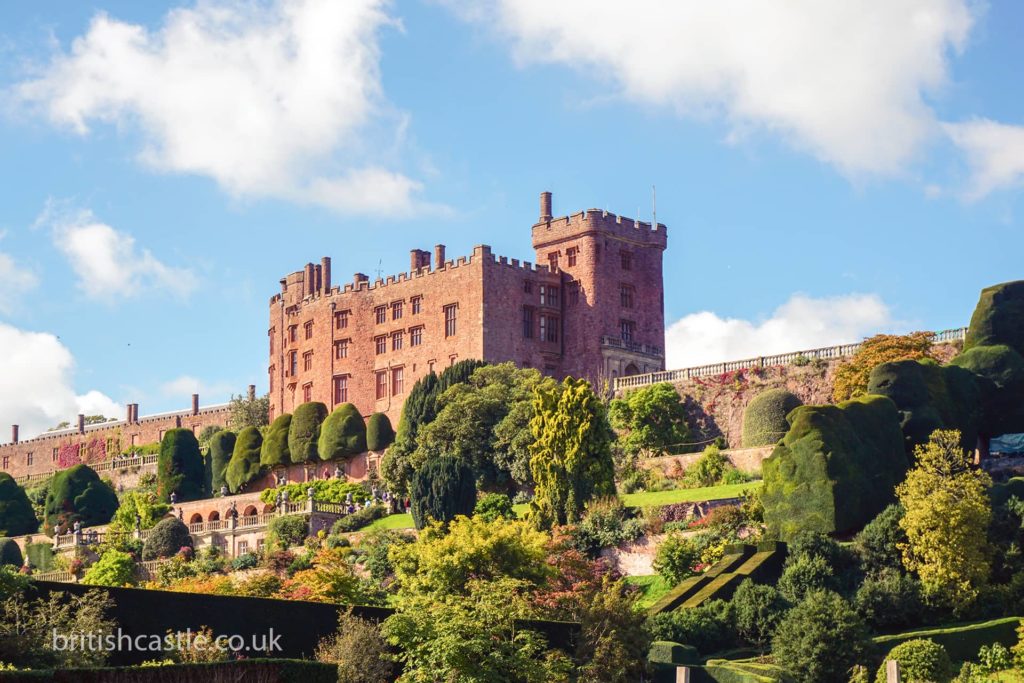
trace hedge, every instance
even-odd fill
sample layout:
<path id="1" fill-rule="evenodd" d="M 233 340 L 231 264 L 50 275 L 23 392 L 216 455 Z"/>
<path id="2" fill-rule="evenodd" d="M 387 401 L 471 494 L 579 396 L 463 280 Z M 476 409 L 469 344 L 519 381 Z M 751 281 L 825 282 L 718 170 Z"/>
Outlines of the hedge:
<path id="1" fill-rule="evenodd" d="M 188 527 L 180 520 L 176 518 L 166 518 L 155 525 L 143 544 L 142 557 L 143 561 L 149 561 L 173 556 L 183 547 L 193 547 L 193 541 L 189 533 Z"/>
<path id="2" fill-rule="evenodd" d="M 279 659 L 243 659 L 236 661 L 144 667 L 108 667 L 49 671 L 45 670 L 8 672 L 0 672 L 0 681 L 15 683 L 233 683 L 241 680 L 280 683 L 337 683 L 337 665 L 314 661 Z"/>
<path id="3" fill-rule="evenodd" d="M 356 512 L 342 517 L 335 522 L 331 528 L 331 533 L 333 534 L 353 532 L 371 524 L 371 523 L 388 515 L 387 507 L 383 505 L 378 504 L 365 508 L 360 508 Z"/>
<path id="4" fill-rule="evenodd" d="M 232 455 L 225 472 L 225 480 L 232 493 L 238 493 L 247 485 L 259 477 L 264 472 L 261 463 L 261 449 L 263 441 L 259 429 L 255 427 L 250 426 L 241 430 L 236 439 Z"/>
<path id="5" fill-rule="evenodd" d="M 201 499 L 204 495 L 205 468 L 196 437 L 190 429 L 177 428 L 166 431 L 162 440 L 158 461 L 157 484 L 157 496 L 163 502 L 170 502 L 170 493 L 175 492 L 179 502 Z"/>
<path id="6" fill-rule="evenodd" d="M 15 567 L 22 567 L 24 560 L 20 548 L 14 539 L 4 537 L 0 539 L 0 565 L 11 565 Z"/>
<path id="7" fill-rule="evenodd" d="M 235 446 L 237 435 L 229 430 L 221 430 L 212 436 L 209 443 L 209 450 L 207 458 L 210 462 L 211 476 L 211 494 L 217 494 L 225 483 L 225 472 L 232 455 Z"/>
<path id="8" fill-rule="evenodd" d="M 324 419 L 320 427 L 317 450 L 320 460 L 327 461 L 350 457 L 363 452 L 367 451 L 367 428 L 362 416 L 356 407 L 350 403 L 343 403 Z"/>
<path id="9" fill-rule="evenodd" d="M 694 664 L 698 662 L 699 656 L 695 647 L 669 641 L 654 641 L 651 645 L 648 656 L 648 660 L 652 662 L 677 665 L 683 665 Z"/>
<path id="10" fill-rule="evenodd" d="M 43 542 L 26 544 L 25 553 L 33 570 L 41 572 L 51 571 L 54 567 L 54 553 L 51 543 Z"/>
<path id="11" fill-rule="evenodd" d="M 802 401 L 794 394 L 783 388 L 766 390 L 754 397 L 744 410 L 742 425 L 742 447 L 756 447 L 776 444 L 788 430 L 789 426 L 786 417 L 793 410 L 802 405 Z"/>
<path id="12" fill-rule="evenodd" d="M 1013 477 L 1004 482 L 994 484 L 990 489 L 990 496 L 992 507 L 998 507 L 1004 505 L 1012 497 L 1016 497 L 1024 501 L 1024 477 Z"/>
<path id="13" fill-rule="evenodd" d="M 1024 356 L 1024 281 L 1012 281 L 991 286 L 982 290 L 980 297 L 972 316 L 964 344 L 965 351 L 975 347 L 1002 344 L 1008 345 Z"/>
<path id="14" fill-rule="evenodd" d="M 974 374 L 979 388 L 983 414 L 980 427 L 983 434 L 990 436 L 1024 432 L 1024 357 L 1008 345 L 975 346 L 951 360 L 951 364 Z"/>
<path id="15" fill-rule="evenodd" d="M 827 533 L 849 533 L 860 529 L 894 499 L 894 488 L 904 478 L 908 465 L 896 404 L 887 397 L 868 395 L 832 406 L 801 406 L 790 414 L 791 427 L 783 439 L 763 462 L 764 485 L 761 492 L 765 523 L 784 542 L 803 530 Z"/>
<path id="16" fill-rule="evenodd" d="M 0 472 L 0 536 L 14 536 L 38 532 L 39 523 L 32 506 L 24 490 L 11 475 L 5 472 Z"/>
<path id="17" fill-rule="evenodd" d="M 411 484 L 411 512 L 416 528 L 421 529 L 428 524 L 430 520 L 446 523 L 458 515 L 472 516 L 477 497 L 475 477 L 471 466 L 453 457 L 444 456 L 427 462 L 414 474 Z"/>
<path id="18" fill-rule="evenodd" d="M 103 482 L 94 470 L 85 464 L 79 464 L 67 469 L 56 473 L 51 482 L 44 506 L 44 529 L 48 535 L 53 535 L 55 527 L 60 526 L 70 528 L 76 520 L 81 522 L 82 526 L 92 526 L 108 523 L 119 505 L 114 491 L 107 483 Z"/>
<path id="19" fill-rule="evenodd" d="M 974 661 L 982 645 L 991 645 L 998 642 L 1009 648 L 1017 642 L 1017 628 L 1021 621 L 1021 617 L 1006 617 L 1000 619 L 951 625 L 942 628 L 924 629 L 897 634 L 874 637 L 873 641 L 877 646 L 872 667 L 877 666 L 886 653 L 894 647 L 906 641 L 917 639 L 929 639 L 945 648 L 951 659 L 955 662 Z"/>
<path id="20" fill-rule="evenodd" d="M 387 415 L 383 413 L 374 413 L 368 418 L 366 428 L 366 441 L 367 449 L 371 451 L 383 451 L 395 441 L 395 433 L 391 423 Z"/>
<path id="21" fill-rule="evenodd" d="M 288 442 L 289 433 L 292 417 L 291 413 L 286 413 L 277 417 L 269 426 L 265 434 L 260 458 L 261 464 L 267 467 L 273 467 L 290 464 L 291 460 Z"/>
<path id="22" fill-rule="evenodd" d="M 288 432 L 288 448 L 292 463 L 301 463 L 307 461 L 316 461 L 318 457 L 317 448 L 321 425 L 328 414 L 327 406 L 320 402 L 307 402 L 298 406 L 293 413 Z"/>

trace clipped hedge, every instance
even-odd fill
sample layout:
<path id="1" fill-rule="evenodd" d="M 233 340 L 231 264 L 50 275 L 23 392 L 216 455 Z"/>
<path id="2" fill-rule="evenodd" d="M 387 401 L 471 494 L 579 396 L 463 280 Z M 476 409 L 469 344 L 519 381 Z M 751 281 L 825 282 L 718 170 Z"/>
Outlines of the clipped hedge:
<path id="1" fill-rule="evenodd" d="M 176 518 L 166 518 L 155 525 L 150 532 L 143 545 L 142 556 L 143 561 L 148 561 L 170 557 L 178 553 L 182 547 L 193 548 L 193 542 L 187 526 L 180 520 Z"/>
<path id="2" fill-rule="evenodd" d="M 221 430 L 214 434 L 210 440 L 207 458 L 210 464 L 211 478 L 211 494 L 217 494 L 226 482 L 225 478 L 226 470 L 232 456 L 237 437 L 235 433 L 229 430 Z"/>
<path id="3" fill-rule="evenodd" d="M 742 430 L 742 447 L 754 447 L 772 445 L 778 442 L 788 430 L 789 426 L 786 417 L 793 410 L 802 405 L 802 401 L 794 394 L 783 388 L 778 388 L 765 391 L 759 394 L 748 404 L 743 413 Z"/>
<path id="4" fill-rule="evenodd" d="M 387 415 L 383 413 L 374 413 L 368 418 L 366 426 L 366 445 L 368 450 L 373 451 L 383 451 L 395 441 L 395 432 Z"/>
<path id="5" fill-rule="evenodd" d="M 365 508 L 360 508 L 355 512 L 340 518 L 333 525 L 331 529 L 332 534 L 346 533 L 356 531 L 365 527 L 377 520 L 387 516 L 388 512 L 386 506 L 378 504 Z"/>
<path id="6" fill-rule="evenodd" d="M 163 502 L 170 502 L 170 493 L 176 493 L 178 502 L 201 499 L 204 495 L 205 467 L 197 439 L 190 429 L 176 428 L 166 431 L 161 442 L 157 471 L 157 497 Z"/>
<path id="7" fill-rule="evenodd" d="M 255 427 L 250 426 L 241 430 L 236 439 L 232 455 L 225 472 L 225 480 L 232 493 L 237 493 L 263 473 L 260 454 L 263 441 L 259 429 Z"/>
<path id="8" fill-rule="evenodd" d="M 784 542 L 801 532 L 845 533 L 859 530 L 894 499 L 894 488 L 904 478 L 908 465 L 896 404 L 887 397 L 868 395 L 832 406 L 801 406 L 790 414 L 791 427 L 783 439 L 763 462 L 764 485 L 761 494 L 766 526 Z"/>
<path id="9" fill-rule="evenodd" d="M 234 683 L 238 681 L 259 681 L 279 683 L 336 683 L 338 679 L 337 665 L 314 661 L 278 659 L 243 659 L 241 660 L 210 663 L 165 665 L 149 667 L 105 667 L 85 669 L 17 671 L 0 673 L 0 681 L 15 683 Z"/>
<path id="10" fill-rule="evenodd" d="M 51 571 L 54 567 L 54 554 L 52 544 L 44 542 L 26 544 L 25 553 L 33 570 L 41 572 Z"/>
<path id="11" fill-rule="evenodd" d="M 1024 356 L 1024 281 L 1012 281 L 991 286 L 982 290 L 978 302 L 972 316 L 964 344 L 965 351 L 975 347 L 1006 344 Z"/>
<path id="12" fill-rule="evenodd" d="M 951 364 L 974 374 L 979 388 L 983 415 L 980 426 L 981 432 L 987 436 L 1024 432 L 1024 357 L 1008 345 L 974 346 L 952 360 Z"/>
<path id="13" fill-rule="evenodd" d="M 9 565 L 17 567 L 22 567 L 24 560 L 20 548 L 14 539 L 4 537 L 0 539 L 0 565 Z"/>
<path id="14" fill-rule="evenodd" d="M 76 520 L 86 527 L 108 523 L 119 505 L 115 492 L 107 483 L 103 482 L 95 471 L 85 464 L 79 464 L 55 474 L 51 482 L 44 506 L 44 529 L 47 534 L 52 536 L 56 527 L 70 528 Z"/>
<path id="15" fill-rule="evenodd" d="M 288 448 L 292 463 L 299 463 L 318 460 L 318 454 L 317 449 L 321 426 L 328 414 L 327 406 L 320 402 L 308 402 L 300 405 L 296 408 L 292 416 L 288 432 Z"/>
<path id="16" fill-rule="evenodd" d="M 35 515 L 34 510 L 24 490 L 11 475 L 5 472 L 0 472 L 0 536 L 13 536 L 33 533 L 38 530 L 39 522 Z"/>
<path id="17" fill-rule="evenodd" d="M 1021 621 L 1021 617 L 1007 617 L 993 620 L 949 625 L 941 628 L 923 629 L 898 634 L 879 636 L 873 639 L 878 651 L 872 666 L 879 665 L 885 652 L 904 642 L 919 639 L 928 639 L 943 647 L 953 662 L 974 661 L 982 645 L 991 645 L 997 642 L 1009 648 L 1017 642 L 1017 628 Z"/>
<path id="18" fill-rule="evenodd" d="M 269 426 L 266 432 L 261 450 L 260 459 L 261 464 L 266 467 L 273 467 L 291 464 L 291 460 L 288 442 L 289 433 L 292 417 L 291 413 L 286 413 L 277 417 Z"/>
<path id="19" fill-rule="evenodd" d="M 320 426 L 317 450 L 320 460 L 327 461 L 350 457 L 367 450 L 367 428 L 362 416 L 353 403 L 343 403 L 324 419 Z"/>
<path id="20" fill-rule="evenodd" d="M 648 656 L 649 662 L 677 665 L 685 665 L 694 664 L 699 661 L 699 656 L 697 651 L 694 647 L 670 641 L 654 641 L 651 645 Z"/>

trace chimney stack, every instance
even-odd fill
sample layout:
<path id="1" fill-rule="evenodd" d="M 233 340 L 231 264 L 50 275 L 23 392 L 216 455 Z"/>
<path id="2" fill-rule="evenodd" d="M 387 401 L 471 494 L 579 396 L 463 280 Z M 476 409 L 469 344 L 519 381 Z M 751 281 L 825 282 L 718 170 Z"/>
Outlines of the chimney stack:
<path id="1" fill-rule="evenodd" d="M 85 431 L 85 418 L 84 414 L 78 414 L 78 421 L 77 419 L 78 427 L 78 432 L 83 435 Z"/>
<path id="2" fill-rule="evenodd" d="M 139 405 L 138 403 L 131 404 L 132 410 L 132 417 L 131 421 L 134 423 L 139 423 Z"/>
<path id="3" fill-rule="evenodd" d="M 540 198 L 540 213 L 539 222 L 549 222 L 552 218 L 552 192 L 546 191 L 541 193 Z"/>
<path id="4" fill-rule="evenodd" d="M 305 296 L 312 296 L 315 291 L 315 271 L 312 263 L 307 263 L 304 269 L 304 284 Z"/>
<path id="5" fill-rule="evenodd" d="M 130 425 L 133 421 L 132 405 L 130 402 L 126 407 L 126 423 Z"/>
<path id="6" fill-rule="evenodd" d="M 413 249 L 410 253 L 410 269 L 413 274 L 420 270 L 425 268 L 429 269 L 430 265 L 430 254 L 428 251 L 417 249 Z"/>
<path id="7" fill-rule="evenodd" d="M 439 270 L 444 267 L 445 261 L 445 254 L 446 250 L 445 245 L 439 244 L 434 247 L 435 269 Z"/>
<path id="8" fill-rule="evenodd" d="M 192 415 L 194 416 L 198 415 L 199 411 L 199 393 L 192 393 Z"/>
<path id="9" fill-rule="evenodd" d="M 316 295 L 322 293 L 322 269 L 321 265 L 314 265 L 314 276 L 315 284 L 314 289 Z"/>
<path id="10" fill-rule="evenodd" d="M 322 288 L 322 293 L 325 295 L 329 293 L 331 289 L 331 258 L 326 256 L 321 258 Z"/>
<path id="11" fill-rule="evenodd" d="M 182 423 L 181 416 L 180 414 L 175 416 L 175 428 L 182 428 Z"/>
<path id="12" fill-rule="evenodd" d="M 19 425 L 13 424 L 11 430 L 11 443 L 15 444 L 19 443 Z"/>
<path id="13" fill-rule="evenodd" d="M 361 283 L 366 282 L 369 280 L 368 275 L 358 272 L 354 274 L 353 280 L 355 288 L 358 289 Z"/>
<path id="14" fill-rule="evenodd" d="M 248 387 L 248 398 L 250 401 L 255 400 L 256 396 L 256 388 L 254 384 L 250 384 Z"/>

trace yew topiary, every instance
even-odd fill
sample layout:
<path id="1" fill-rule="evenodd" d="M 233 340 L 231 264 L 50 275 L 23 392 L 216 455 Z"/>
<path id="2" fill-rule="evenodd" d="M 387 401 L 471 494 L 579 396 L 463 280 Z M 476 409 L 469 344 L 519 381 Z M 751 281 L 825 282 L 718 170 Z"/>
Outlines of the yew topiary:
<path id="1" fill-rule="evenodd" d="M 0 565 L 10 565 L 16 567 L 21 567 L 24 561 L 20 548 L 15 540 L 11 538 L 0 537 Z"/>
<path id="2" fill-rule="evenodd" d="M 802 401 L 794 394 L 783 388 L 769 389 L 759 394 L 748 404 L 743 413 L 742 442 L 744 447 L 768 446 L 777 443 L 788 430 L 789 426 L 786 417 L 792 410 L 802 405 Z"/>
<path id="3" fill-rule="evenodd" d="M 157 475 L 157 495 L 162 502 L 169 502 L 171 492 L 176 493 L 178 502 L 200 499 L 204 496 L 205 467 L 197 439 L 191 430 L 182 428 L 167 430 L 161 442 Z"/>
<path id="4" fill-rule="evenodd" d="M 166 518 L 153 527 L 143 546 L 142 559 L 146 561 L 170 557 L 178 553 L 184 547 L 193 548 L 193 541 L 186 525 L 177 518 Z"/>
<path id="5" fill-rule="evenodd" d="M 291 463 L 289 447 L 289 435 L 292 418 L 292 414 L 286 413 L 277 417 L 271 424 L 266 432 L 261 450 L 260 461 L 263 466 L 272 467 L 287 465 Z"/>
<path id="6" fill-rule="evenodd" d="M 318 441 L 322 424 L 328 414 L 327 406 L 320 402 L 307 402 L 298 406 L 293 413 L 288 433 L 288 447 L 292 463 L 300 463 L 308 461 L 314 462 L 318 460 Z"/>
<path id="7" fill-rule="evenodd" d="M 340 404 L 320 425 L 317 449 L 321 461 L 328 461 L 352 456 L 367 451 L 367 428 L 362 416 L 354 405 L 350 403 Z"/>
<path id="8" fill-rule="evenodd" d="M 217 493 L 225 483 L 225 472 L 233 453 L 237 437 L 235 433 L 229 430 L 220 430 L 210 438 L 207 458 L 210 464 L 211 476 L 211 493 Z"/>
<path id="9" fill-rule="evenodd" d="M 34 509 L 25 492 L 17 483 L 11 475 L 5 472 L 0 472 L 0 536 L 13 536 L 33 533 L 38 530 L 39 522 L 35 515 Z"/>
<path id="10" fill-rule="evenodd" d="M 260 457 L 261 447 L 263 442 L 259 429 L 251 426 L 245 428 L 238 434 L 230 461 L 225 472 L 225 480 L 232 493 L 237 493 L 264 472 Z"/>
<path id="11" fill-rule="evenodd" d="M 367 421 L 366 430 L 366 443 L 368 450 L 375 451 L 383 451 L 395 441 L 395 434 L 390 421 L 387 415 L 383 413 L 373 413 Z"/>
<path id="12" fill-rule="evenodd" d="M 964 351 L 981 346 L 1008 345 L 1020 354 L 1024 355 L 1024 281 L 1012 281 L 991 286 L 982 290 L 978 303 L 973 313 L 964 344 Z"/>
<path id="13" fill-rule="evenodd" d="M 87 465 L 79 464 L 55 474 L 51 482 L 44 506 L 44 530 L 49 535 L 53 535 L 56 528 L 68 529 L 77 521 L 86 527 L 108 523 L 118 507 L 118 502 L 115 492 L 106 482 L 102 481 L 96 472 Z"/>
<path id="14" fill-rule="evenodd" d="M 932 683 L 947 683 L 952 680 L 954 673 L 953 665 L 949 656 L 944 647 L 928 639 L 912 639 L 895 646 L 886 656 L 878 670 L 875 679 L 876 683 L 883 683 L 887 682 L 886 662 L 891 660 L 899 662 L 901 679 L 909 682 L 918 681 Z"/>
<path id="15" fill-rule="evenodd" d="M 974 346 L 952 360 L 950 364 L 975 374 L 980 394 L 982 417 L 979 431 L 986 436 L 998 436 L 1003 434 L 1024 432 L 1024 357 L 1008 344 Z"/>
<path id="16" fill-rule="evenodd" d="M 413 477 L 410 488 L 411 492 L 411 512 L 417 529 L 421 529 L 432 520 L 444 523 L 449 522 L 458 515 L 472 516 L 475 507 L 477 495 L 475 477 L 472 469 L 469 465 L 451 457 L 442 457 L 427 462 Z"/>

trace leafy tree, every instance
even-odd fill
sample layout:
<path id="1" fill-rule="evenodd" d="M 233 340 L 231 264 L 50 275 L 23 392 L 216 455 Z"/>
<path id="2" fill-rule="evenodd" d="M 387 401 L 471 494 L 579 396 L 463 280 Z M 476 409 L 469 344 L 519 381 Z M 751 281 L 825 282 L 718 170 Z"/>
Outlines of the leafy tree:
<path id="1" fill-rule="evenodd" d="M 870 373 L 876 366 L 893 361 L 912 360 L 932 357 L 932 334 L 928 332 L 914 332 L 906 335 L 877 335 L 865 340 L 853 356 L 839 365 L 835 372 L 833 383 L 833 400 L 837 403 L 866 394 Z"/>
<path id="2" fill-rule="evenodd" d="M 85 527 L 108 523 L 118 506 L 116 494 L 110 486 L 99 478 L 96 472 L 86 465 L 79 464 L 54 474 L 46 500 L 45 509 L 44 529 L 48 535 L 53 535 L 56 529 L 67 529 L 77 521 Z"/>
<path id="3" fill-rule="evenodd" d="M 170 506 L 159 501 L 154 493 L 149 491 L 133 490 L 124 492 L 119 498 L 119 506 L 110 521 L 110 529 L 127 533 L 132 532 L 136 526 L 136 516 L 138 516 L 141 530 L 151 528 L 171 510 Z"/>
<path id="4" fill-rule="evenodd" d="M 775 660 L 797 675 L 798 680 L 807 683 L 829 683 L 845 680 L 851 667 L 861 660 L 868 646 L 868 632 L 866 626 L 851 606 L 836 593 L 824 589 L 811 592 L 784 616 L 776 630 L 772 642 L 772 653 Z"/>
<path id="5" fill-rule="evenodd" d="M 737 588 L 731 600 L 733 615 L 737 631 L 747 642 L 762 651 L 768 646 L 775 631 L 788 606 L 786 601 L 774 586 L 756 583 L 746 578 Z"/>
<path id="6" fill-rule="evenodd" d="M 225 473 L 236 443 L 237 436 L 234 432 L 227 430 L 220 430 L 210 438 L 207 459 L 210 463 L 211 473 L 211 494 L 219 493 L 221 488 L 225 483 Z"/>
<path id="7" fill-rule="evenodd" d="M 308 402 L 297 406 L 292 416 L 291 422 L 288 432 L 288 448 L 292 463 L 313 462 L 318 460 L 317 446 L 320 433 L 321 425 L 328 415 L 327 407 L 322 402 Z"/>
<path id="8" fill-rule="evenodd" d="M 713 600 L 694 608 L 680 609 L 655 615 L 651 620 L 651 634 L 654 639 L 683 643 L 693 646 L 703 655 L 708 655 L 735 647 L 739 644 L 739 637 L 733 624 L 731 604 L 720 600 Z"/>
<path id="9" fill-rule="evenodd" d="M 338 683 L 390 683 L 395 679 L 394 664 L 390 656 L 390 648 L 382 636 L 380 626 L 370 621 L 356 617 L 348 610 L 340 613 L 337 632 L 320 641 L 315 654 L 317 660 L 338 665 Z"/>
<path id="10" fill-rule="evenodd" d="M 742 443 L 744 447 L 768 446 L 777 443 L 789 429 L 786 416 L 803 402 L 794 394 L 784 388 L 768 389 L 754 397 L 744 409 L 742 427 Z"/>
<path id="11" fill-rule="evenodd" d="M 930 683 L 948 683 L 952 680 L 954 673 L 953 665 L 944 647 L 928 639 L 913 639 L 901 643 L 890 650 L 876 674 L 875 679 L 877 683 L 887 682 L 886 669 L 886 661 L 899 661 L 901 679 L 908 681 L 926 681 Z"/>
<path id="12" fill-rule="evenodd" d="M 785 599 L 794 604 L 804 599 L 810 592 L 836 588 L 836 582 L 834 578 L 832 568 L 824 557 L 814 554 L 798 554 L 790 556 L 787 560 L 778 583 L 778 590 Z"/>
<path id="13" fill-rule="evenodd" d="M 32 505 L 24 489 L 18 485 L 12 476 L 5 472 L 0 472 L 0 536 L 13 536 L 33 533 L 38 530 L 39 524 Z"/>
<path id="14" fill-rule="evenodd" d="M 21 550 L 16 541 L 12 538 L 0 537 L 0 565 L 7 565 L 20 568 L 24 562 L 24 558 L 22 555 Z"/>
<path id="15" fill-rule="evenodd" d="M 869 572 L 892 568 L 902 570 L 902 556 L 899 545 L 907 543 L 907 537 L 900 524 L 904 511 L 900 504 L 895 503 L 888 506 L 859 532 L 854 539 L 854 547 L 865 570 Z"/>
<path id="16" fill-rule="evenodd" d="M 268 545 L 273 548 L 286 549 L 293 546 L 301 545 L 309 533 L 309 521 L 306 515 L 288 515 L 272 519 L 268 527 Z"/>
<path id="17" fill-rule="evenodd" d="M 90 585 L 109 586 L 115 587 L 135 584 L 135 562 L 130 554 L 116 550 L 106 550 L 97 562 L 90 567 L 82 579 L 82 583 Z"/>
<path id="18" fill-rule="evenodd" d="M 367 451 L 367 428 L 362 416 L 354 405 L 350 403 L 342 403 L 331 414 L 326 417 L 320 427 L 317 449 L 321 461 L 328 461 L 352 456 Z"/>
<path id="19" fill-rule="evenodd" d="M 263 473 L 260 457 L 262 444 L 262 438 L 258 429 L 254 427 L 246 427 L 237 436 L 231 458 L 225 470 L 225 480 L 229 488 L 233 493 L 237 493 Z"/>
<path id="20" fill-rule="evenodd" d="M 866 577 L 857 590 L 854 599 L 855 608 L 869 626 L 875 631 L 886 632 L 919 626 L 925 616 L 925 606 L 920 581 L 895 569 L 885 569 Z"/>
<path id="21" fill-rule="evenodd" d="M 658 547 L 653 564 L 654 569 L 671 584 L 676 584 L 694 573 L 694 567 L 700 562 L 700 548 L 690 539 L 677 532 L 673 532 L 667 535 Z"/>
<path id="22" fill-rule="evenodd" d="M 262 465 L 269 468 L 291 464 L 291 460 L 289 448 L 289 436 L 292 414 L 286 413 L 277 417 L 269 427 L 265 436 L 261 450 L 260 460 Z"/>
<path id="23" fill-rule="evenodd" d="M 516 516 L 514 512 L 511 500 L 506 494 L 500 493 L 490 493 L 482 496 L 476 503 L 473 514 L 488 521 L 493 521 L 497 519 L 515 519 Z"/>
<path id="24" fill-rule="evenodd" d="M 166 431 L 161 442 L 157 471 L 157 494 L 161 501 L 169 502 L 171 492 L 177 493 L 179 503 L 202 498 L 205 478 L 205 469 L 197 440 L 191 429 L 177 428 Z"/>
<path id="25" fill-rule="evenodd" d="M 442 457 L 427 463 L 415 473 L 411 485 L 411 512 L 417 528 L 422 530 L 431 520 L 447 524 L 458 515 L 471 515 L 476 505 L 476 487 L 473 473 L 469 466 L 454 458 Z"/>
<path id="26" fill-rule="evenodd" d="M 530 447 L 530 467 L 536 486 L 528 515 L 535 524 L 542 527 L 579 521 L 588 500 L 595 496 L 614 495 L 614 468 L 610 447 L 612 436 L 604 405 L 591 389 L 587 381 L 566 378 L 561 385 L 549 388 L 539 386 L 534 393 L 535 415 L 530 424 L 535 441 Z"/>
<path id="27" fill-rule="evenodd" d="M 646 625 L 646 615 L 635 607 L 636 596 L 622 580 L 612 581 L 607 575 L 600 585 L 600 589 L 589 594 L 589 599 L 581 603 L 578 618 L 581 623 L 581 637 L 574 656 L 579 663 L 579 680 L 613 683 L 631 683 L 638 680 L 645 680 L 645 660 L 651 645 L 651 637 Z"/>
<path id="28" fill-rule="evenodd" d="M 368 419 L 366 425 L 366 446 L 369 451 L 382 451 L 392 444 L 395 438 L 395 433 L 388 416 L 384 413 L 377 412 L 372 414 Z"/>
<path id="29" fill-rule="evenodd" d="M 153 527 L 143 546 L 142 559 L 148 561 L 170 557 L 178 553 L 183 547 L 192 548 L 193 542 L 187 527 L 181 520 L 172 517 L 164 519 Z"/>
<path id="30" fill-rule="evenodd" d="M 267 425 L 269 421 L 269 394 L 258 397 L 239 396 L 232 395 L 229 402 L 229 409 L 228 428 L 237 433 L 247 427 L 261 428 Z"/>
<path id="31" fill-rule="evenodd" d="M 907 536 L 907 542 L 901 545 L 904 567 L 918 573 L 927 599 L 938 604 L 947 604 L 956 611 L 964 610 L 974 602 L 980 590 L 987 582 L 991 566 L 990 550 L 986 533 L 992 516 L 988 492 L 992 480 L 985 472 L 971 468 L 969 455 L 960 447 L 960 433 L 950 430 L 939 430 L 933 433 L 929 443 L 915 450 L 916 466 L 909 472 L 905 481 L 897 487 L 897 495 L 906 513 L 899 524 Z"/>
<path id="32" fill-rule="evenodd" d="M 623 398 L 612 400 L 609 407 L 609 418 L 612 426 L 620 433 L 619 442 L 628 454 L 644 452 L 654 455 L 664 453 L 685 453 L 684 444 L 689 441 L 690 433 L 687 425 L 685 405 L 675 388 L 670 383 L 660 383 L 629 392 Z"/>

